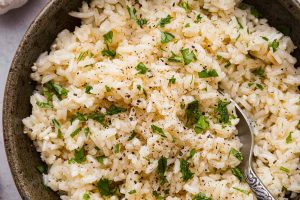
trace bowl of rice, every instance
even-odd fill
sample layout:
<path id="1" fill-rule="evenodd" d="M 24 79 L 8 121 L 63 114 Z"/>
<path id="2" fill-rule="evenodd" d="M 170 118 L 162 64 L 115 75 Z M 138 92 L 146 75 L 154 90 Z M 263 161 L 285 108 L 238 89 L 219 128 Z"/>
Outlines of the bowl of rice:
<path id="1" fill-rule="evenodd" d="M 299 1 L 257 1 L 241 2 L 237 0 L 170 0 L 136 1 L 100 0 L 82 1 L 52 0 L 41 12 L 27 31 L 15 55 L 8 78 L 5 93 L 3 119 L 5 145 L 11 170 L 22 199 L 61 199 L 65 200 L 136 199 L 196 200 L 235 199 L 251 200 L 256 198 L 247 184 L 239 167 L 244 158 L 240 150 L 244 144 L 240 142 L 236 126 L 239 122 L 234 106 L 228 99 L 233 98 L 245 112 L 254 128 L 255 140 L 253 165 L 257 174 L 276 199 L 299 199 L 300 187 L 300 164 L 299 159 L 300 147 L 300 71 L 297 67 L 300 28 Z M 221 89 L 226 95 L 219 94 Z"/>

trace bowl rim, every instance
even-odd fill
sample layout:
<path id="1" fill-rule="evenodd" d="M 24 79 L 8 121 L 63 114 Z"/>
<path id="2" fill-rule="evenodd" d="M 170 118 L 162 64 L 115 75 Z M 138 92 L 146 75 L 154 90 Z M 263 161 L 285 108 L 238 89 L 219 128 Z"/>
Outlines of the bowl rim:
<path id="1" fill-rule="evenodd" d="M 6 81 L 4 93 L 2 112 L 2 126 L 4 142 L 4 148 L 6 153 L 7 159 L 12 176 L 17 189 L 22 199 L 30 199 L 30 195 L 25 189 L 21 183 L 20 179 L 22 179 L 21 175 L 17 171 L 17 163 L 16 163 L 13 155 L 16 154 L 16 148 L 10 136 L 14 133 L 10 130 L 10 126 L 9 122 L 5 120 L 7 115 L 9 117 L 9 111 L 12 106 L 9 100 L 10 98 L 8 92 L 14 85 L 13 81 L 14 79 L 13 75 L 13 71 L 16 67 L 16 65 L 18 58 L 22 53 L 24 47 L 28 40 L 30 40 L 30 36 L 36 27 L 43 18 L 45 14 L 55 6 L 61 0 L 49 0 L 33 20 L 24 34 L 19 44 L 11 62 L 9 70 Z M 298 20 L 300 21 L 300 0 L 288 0 L 290 1 L 282 0 L 278 0 L 282 6 L 286 8 L 286 10 Z"/>
<path id="2" fill-rule="evenodd" d="M 12 106 L 10 102 L 10 98 L 8 94 L 10 88 L 14 87 L 14 82 L 13 71 L 16 67 L 16 65 L 18 58 L 22 53 L 24 47 L 28 40 L 31 38 L 29 37 L 47 12 L 52 9 L 56 2 L 58 2 L 61 0 L 49 0 L 45 5 L 39 12 L 30 24 L 28 28 L 24 34 L 18 46 L 11 63 L 7 77 L 6 82 L 4 93 L 2 113 L 2 125 L 3 123 L 2 131 L 3 129 L 4 146 L 9 166 L 14 182 L 19 193 L 22 199 L 30 199 L 30 196 L 23 186 L 20 181 L 21 175 L 17 171 L 17 165 L 13 156 L 16 152 L 16 148 L 10 136 L 12 133 L 10 129 L 10 123 L 4 119 L 9 115 L 9 111 Z"/>

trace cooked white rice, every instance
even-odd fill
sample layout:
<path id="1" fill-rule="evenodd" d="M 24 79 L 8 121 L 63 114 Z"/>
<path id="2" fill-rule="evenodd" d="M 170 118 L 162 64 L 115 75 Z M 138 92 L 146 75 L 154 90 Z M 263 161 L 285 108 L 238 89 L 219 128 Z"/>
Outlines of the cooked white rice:
<path id="1" fill-rule="evenodd" d="M 79 12 L 72 12 L 71 15 L 82 19 L 82 25 L 73 32 L 65 30 L 60 33 L 52 46 L 50 52 L 43 53 L 33 66 L 32 78 L 40 85 L 31 97 L 32 115 L 24 120 L 25 132 L 34 142 L 43 160 L 48 164 L 48 171 L 43 174 L 45 184 L 53 190 L 59 192 L 62 199 L 168 199 L 196 199 L 198 193 L 214 199 L 255 199 L 247 184 L 233 175 L 232 168 L 237 167 L 240 162 L 231 152 L 232 148 L 240 149 L 242 145 L 237 136 L 235 112 L 232 104 L 227 105 L 230 116 L 230 123 L 219 123 L 216 105 L 222 98 L 217 90 L 222 89 L 240 105 L 253 121 L 255 133 L 255 171 L 277 199 L 284 199 L 285 191 L 300 192 L 299 158 L 300 146 L 300 133 L 299 128 L 300 110 L 298 85 L 300 85 L 300 72 L 294 66 L 296 59 L 290 55 L 295 48 L 290 38 L 268 25 L 266 19 L 257 19 L 249 8 L 239 9 L 237 0 L 202 0 L 194 1 L 162 0 L 144 1 L 93 0 L 90 4 L 84 3 Z M 199 110 L 210 126 L 198 134 L 193 127 L 186 125 L 186 110 L 189 104 L 195 100 L 199 102 Z M 196 58 L 184 64 L 181 60 L 182 48 L 194 52 Z M 183 179 L 181 160 L 187 161 L 192 175 L 187 180 Z M 120 113 L 108 115 L 112 105 L 127 109 Z M 166 171 L 159 175 L 158 162 L 167 159 Z M 116 57 L 102 55 L 103 49 L 116 50 Z M 213 72 L 218 77 L 200 78 L 198 73 Z M 107 179 L 116 191 L 102 191 Z M 163 27 L 159 25 L 160 20 L 170 15 L 170 22 Z M 161 42 L 162 32 L 172 33 L 168 37 L 171 41 Z M 128 8 L 136 11 L 136 20 L 129 17 Z M 167 59 L 172 56 L 172 51 L 181 62 L 173 62 Z M 135 21 L 145 19 L 148 23 L 140 27 Z M 112 30 L 112 41 L 108 38 L 105 43 L 104 36 Z M 103 113 L 96 118 L 90 113 Z M 142 62 L 146 68 L 135 67 Z M 105 114 L 106 124 L 100 122 Z M 49 92 L 57 93 L 50 99 Z M 195 152 L 194 157 L 188 158 L 191 152 Z M 137 136 L 131 137 L 134 130 Z"/>

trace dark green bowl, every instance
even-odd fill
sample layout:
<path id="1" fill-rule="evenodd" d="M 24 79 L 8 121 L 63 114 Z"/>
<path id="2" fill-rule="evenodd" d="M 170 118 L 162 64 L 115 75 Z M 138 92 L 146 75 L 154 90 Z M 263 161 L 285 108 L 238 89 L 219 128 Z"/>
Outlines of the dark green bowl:
<path id="1" fill-rule="evenodd" d="M 41 12 L 33 22 L 23 38 L 13 60 L 7 80 L 3 108 L 3 129 L 5 142 L 5 146 L 11 170 L 16 184 L 22 198 L 28 200 L 47 200 L 60 199 L 56 193 L 46 189 L 42 182 L 42 177 L 34 167 L 42 163 L 39 155 L 34 147 L 32 142 L 23 132 L 23 128 L 22 119 L 30 115 L 31 110 L 30 97 L 34 89 L 35 85 L 30 79 L 31 67 L 38 57 L 40 53 L 47 51 L 58 33 L 64 29 L 72 30 L 77 25 L 81 22 L 67 15 L 69 11 L 77 9 L 83 0 L 51 0 L 48 4 Z M 300 3 L 296 0 L 250 0 L 246 2 L 254 6 L 260 10 L 269 21 L 270 24 L 276 27 L 291 27 L 292 31 L 290 34 L 297 47 L 300 46 Z M 293 55 L 300 59 L 300 51 L 296 50 Z"/>

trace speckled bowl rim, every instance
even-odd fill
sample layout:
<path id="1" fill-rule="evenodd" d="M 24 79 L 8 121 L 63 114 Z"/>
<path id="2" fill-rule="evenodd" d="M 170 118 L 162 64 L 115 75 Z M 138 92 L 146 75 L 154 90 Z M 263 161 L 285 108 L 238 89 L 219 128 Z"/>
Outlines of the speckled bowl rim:
<path id="1" fill-rule="evenodd" d="M 28 193 L 22 185 L 21 176 L 17 171 L 18 166 L 16 164 L 14 155 L 17 151 L 13 141 L 10 137 L 11 133 L 9 126 L 9 123 L 6 122 L 5 117 L 9 115 L 7 108 L 11 106 L 9 100 L 10 100 L 9 93 L 10 90 L 13 86 L 12 82 L 14 81 L 14 77 L 12 72 L 16 67 L 16 63 L 19 56 L 22 56 L 22 51 L 25 45 L 30 38 L 35 28 L 39 23 L 52 8 L 54 8 L 55 4 L 61 0 L 50 0 L 42 9 L 31 23 L 29 27 L 25 33 L 17 49 L 12 62 L 10 68 L 7 78 L 6 83 L 4 94 L 3 107 L 3 114 L 2 116 L 3 128 L 4 144 L 10 170 L 13 177 L 14 182 L 20 195 L 22 199 L 30 199 L 30 195 Z"/>
<path id="2" fill-rule="evenodd" d="M 22 56 L 22 52 L 25 45 L 29 40 L 35 28 L 42 20 L 49 11 L 56 6 L 56 4 L 61 0 L 49 0 L 49 1 L 34 19 L 25 33 L 17 49 L 10 67 L 6 82 L 3 105 L 3 114 L 2 118 L 3 124 L 3 128 L 4 144 L 8 161 L 13 178 L 15 184 L 22 199 L 30 199 L 30 195 L 25 189 L 21 180 L 22 176 L 17 171 L 18 166 L 15 160 L 14 154 L 17 152 L 13 140 L 10 136 L 12 133 L 9 127 L 10 124 L 4 118 L 9 115 L 9 109 L 7 109 L 13 105 L 9 102 L 10 98 L 9 93 L 10 89 L 14 87 L 14 84 L 12 84 L 15 78 L 12 72 L 16 68 L 18 57 Z M 294 17 L 300 21 L 300 0 L 278 0 Z"/>

